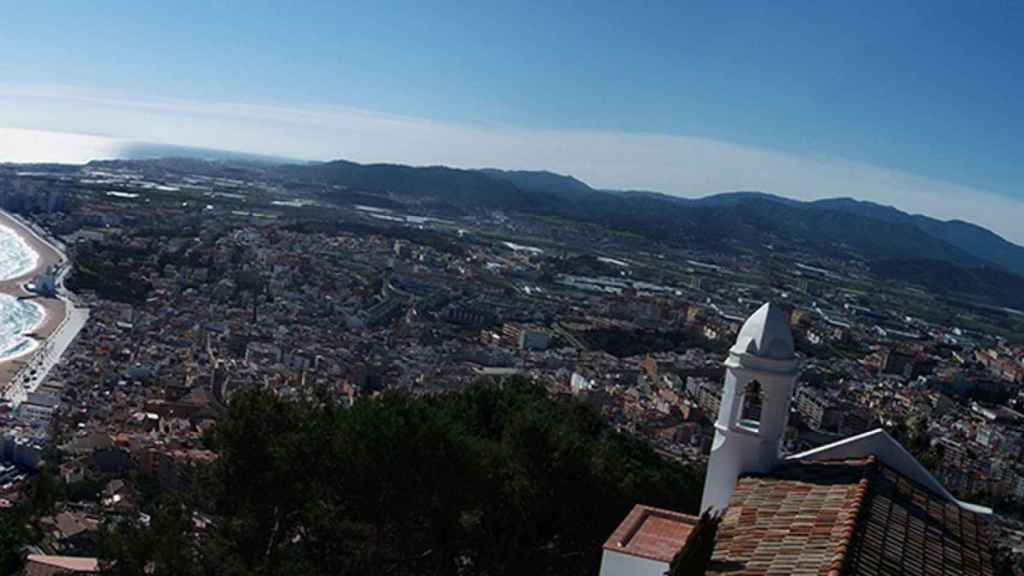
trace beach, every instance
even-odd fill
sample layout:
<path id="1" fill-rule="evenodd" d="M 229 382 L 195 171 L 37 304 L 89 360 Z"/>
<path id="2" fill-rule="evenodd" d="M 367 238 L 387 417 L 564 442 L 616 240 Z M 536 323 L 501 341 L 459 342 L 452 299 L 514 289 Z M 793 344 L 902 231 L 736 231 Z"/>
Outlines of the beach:
<path id="1" fill-rule="evenodd" d="M 33 268 L 15 277 L 0 281 L 0 292 L 15 297 L 32 297 L 31 301 L 41 306 L 45 314 L 40 324 L 29 334 L 41 345 L 24 354 L 0 360 L 0 389 L 7 389 L 17 373 L 28 364 L 44 346 L 43 342 L 51 337 L 65 321 L 68 312 L 66 303 L 61 298 L 50 298 L 32 295 L 23 286 L 50 265 L 63 263 L 67 260 L 64 255 L 20 221 L 5 212 L 0 211 L 0 225 L 8 228 L 17 234 L 37 255 L 37 260 Z"/>

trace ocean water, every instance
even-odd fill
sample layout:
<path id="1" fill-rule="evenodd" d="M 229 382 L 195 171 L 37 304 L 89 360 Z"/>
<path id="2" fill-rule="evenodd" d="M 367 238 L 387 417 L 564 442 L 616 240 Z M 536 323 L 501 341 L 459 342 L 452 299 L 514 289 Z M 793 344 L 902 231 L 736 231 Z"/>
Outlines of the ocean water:
<path id="1" fill-rule="evenodd" d="M 0 162 L 25 163 L 58 163 L 81 164 L 94 159 L 103 159 L 120 158 L 122 143 L 114 139 L 100 136 L 7 128 L 0 128 Z"/>
<path id="2" fill-rule="evenodd" d="M 29 352 L 37 346 L 37 341 L 27 336 L 44 320 L 45 312 L 41 306 L 29 300 L 20 300 L 8 294 L 0 294 L 0 361 Z M 0 226 L 0 280 L 5 280 L 21 276 L 32 270 L 38 261 L 38 255 L 12 230 L 5 226 Z"/>
<path id="3" fill-rule="evenodd" d="M 10 228 L 0 225 L 0 280 L 6 280 L 26 274 L 34 268 L 38 261 L 38 255 Z"/>
<path id="4" fill-rule="evenodd" d="M 147 159 L 173 157 L 182 157 L 209 160 L 237 160 L 259 162 L 279 163 L 293 161 L 285 158 L 240 152 L 156 143 L 141 142 L 96 135 L 0 127 L 0 163 L 49 163 L 84 164 L 92 160 L 113 159 Z"/>
<path id="5" fill-rule="evenodd" d="M 34 339 L 26 335 L 33 331 L 44 319 L 45 313 L 41 306 L 29 300 L 19 300 L 15 297 L 5 294 L 0 294 L 0 360 L 5 360 L 29 352 L 37 347 L 38 342 Z"/>

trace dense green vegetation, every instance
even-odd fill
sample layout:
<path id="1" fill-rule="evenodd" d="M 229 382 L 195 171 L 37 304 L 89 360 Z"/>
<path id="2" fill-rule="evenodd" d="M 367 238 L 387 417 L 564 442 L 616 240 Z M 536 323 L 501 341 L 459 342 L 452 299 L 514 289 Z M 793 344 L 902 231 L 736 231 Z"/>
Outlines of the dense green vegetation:
<path id="1" fill-rule="evenodd" d="M 95 291 L 99 297 L 118 302 L 137 304 L 145 300 L 151 288 L 149 281 L 138 274 L 137 260 L 145 257 L 147 252 L 121 247 L 111 243 L 97 249 L 79 250 L 75 255 L 76 260 L 74 271 L 66 280 L 67 287 L 74 292 L 89 290 Z"/>
<path id="2" fill-rule="evenodd" d="M 8 510 L 0 510 L 0 573 L 7 574 L 13 574 L 22 567 L 22 548 L 30 539 L 26 525 L 27 514 L 25 508 L 17 508 Z"/>
<path id="3" fill-rule="evenodd" d="M 571 399 L 551 399 L 544 388 L 519 379 L 501 385 L 479 384 L 461 392 L 425 397 L 388 393 L 345 410 L 329 400 L 283 401 L 263 391 L 236 396 L 213 441 L 221 457 L 189 494 L 164 494 L 149 526 L 127 521 L 109 528 L 104 539 L 104 556 L 115 561 L 112 573 L 135 574 L 149 564 L 157 574 L 523 574 L 594 575 L 598 568 L 602 543 L 636 502 L 694 512 L 699 504 L 700 484 L 693 471 L 663 459 L 641 442 L 613 431 L 593 410 Z"/>

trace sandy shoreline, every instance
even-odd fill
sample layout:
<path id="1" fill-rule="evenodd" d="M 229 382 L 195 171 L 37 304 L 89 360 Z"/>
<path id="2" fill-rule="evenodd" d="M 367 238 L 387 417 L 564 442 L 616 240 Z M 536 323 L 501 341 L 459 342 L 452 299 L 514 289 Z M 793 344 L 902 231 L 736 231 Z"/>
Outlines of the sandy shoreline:
<path id="1" fill-rule="evenodd" d="M 16 297 L 32 295 L 23 286 L 52 264 L 65 262 L 64 256 L 52 246 L 40 238 L 23 224 L 5 212 L 0 211 L 0 225 L 8 228 L 18 235 L 38 255 L 35 267 L 27 272 L 14 278 L 0 281 L 0 292 Z M 31 301 L 41 306 L 46 314 L 43 320 L 30 334 L 38 340 L 45 340 L 53 334 L 64 320 L 67 312 L 65 303 L 57 298 L 46 298 L 36 296 Z M 15 375 L 32 357 L 33 351 L 5 360 L 0 360 L 0 390 L 5 389 Z"/>

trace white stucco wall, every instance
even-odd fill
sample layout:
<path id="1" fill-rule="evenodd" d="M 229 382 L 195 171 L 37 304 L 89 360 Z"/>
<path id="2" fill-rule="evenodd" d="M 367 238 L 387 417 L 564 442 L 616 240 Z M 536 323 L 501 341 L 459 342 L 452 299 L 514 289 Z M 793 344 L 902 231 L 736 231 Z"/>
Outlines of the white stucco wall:
<path id="1" fill-rule="evenodd" d="M 664 576 L 669 567 L 668 563 L 648 559 L 612 551 L 604 550 L 600 570 L 600 576 Z"/>

